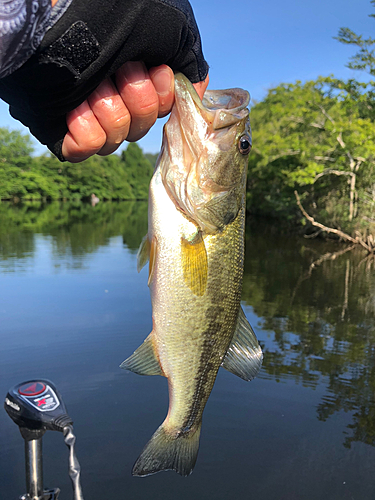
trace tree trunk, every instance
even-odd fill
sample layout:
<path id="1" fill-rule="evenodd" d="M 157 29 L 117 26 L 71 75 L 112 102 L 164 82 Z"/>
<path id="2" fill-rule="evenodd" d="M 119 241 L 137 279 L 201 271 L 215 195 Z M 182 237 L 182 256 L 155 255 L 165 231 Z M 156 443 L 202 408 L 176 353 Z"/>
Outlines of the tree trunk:
<path id="1" fill-rule="evenodd" d="M 350 194 L 349 213 L 349 221 L 351 221 L 353 220 L 354 212 L 354 204 L 355 192 L 356 176 L 353 171 L 352 167 L 351 165 L 351 169 L 353 173 L 350 180 Z"/>

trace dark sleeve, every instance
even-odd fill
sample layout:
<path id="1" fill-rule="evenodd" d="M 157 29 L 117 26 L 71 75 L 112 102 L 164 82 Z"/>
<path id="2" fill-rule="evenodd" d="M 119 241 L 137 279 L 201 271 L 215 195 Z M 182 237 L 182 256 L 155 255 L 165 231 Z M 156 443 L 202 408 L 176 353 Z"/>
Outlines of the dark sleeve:
<path id="1" fill-rule="evenodd" d="M 29 128 L 31 133 L 51 150 L 60 160 L 64 160 L 61 153 L 62 142 L 67 130 L 65 114 L 80 105 L 104 79 L 112 75 L 125 61 L 144 61 L 148 68 L 166 63 L 175 71 L 181 71 L 194 83 L 205 79 L 209 68 L 203 56 L 200 36 L 191 6 L 187 0 L 91 0 L 74 0 L 66 12 L 46 34 L 36 53 L 20 68 L 10 75 L 0 80 L 0 97 L 10 104 L 10 114 Z"/>
<path id="2" fill-rule="evenodd" d="M 10 74 L 22 65 L 33 53 L 40 43 L 47 30 L 51 11 L 51 0 L 33 0 L 32 2 L 27 0 L 9 0 L 6 2 L 0 0 L 0 79 Z"/>

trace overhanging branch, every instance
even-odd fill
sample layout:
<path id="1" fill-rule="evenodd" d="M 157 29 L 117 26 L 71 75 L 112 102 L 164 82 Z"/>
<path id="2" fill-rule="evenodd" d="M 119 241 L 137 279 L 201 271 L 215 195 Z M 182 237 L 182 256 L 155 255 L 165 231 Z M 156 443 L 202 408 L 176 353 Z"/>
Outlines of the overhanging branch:
<path id="1" fill-rule="evenodd" d="M 368 245 L 358 236 L 355 238 L 353 238 L 349 235 L 337 229 L 330 228 L 318 222 L 311 216 L 310 216 L 302 206 L 298 192 L 295 189 L 294 193 L 297 201 L 297 204 L 305 218 L 314 226 L 319 228 L 329 233 L 332 233 L 337 235 L 341 238 L 352 243 L 359 244 L 369 252 L 375 251 L 375 248 L 373 249 Z"/>
<path id="2" fill-rule="evenodd" d="M 342 176 L 340 175 L 354 176 L 355 174 L 351 172 L 347 171 L 341 171 L 333 169 L 327 169 L 319 174 L 315 177 L 314 182 L 320 178 L 326 175 L 332 174 L 333 175 Z"/>

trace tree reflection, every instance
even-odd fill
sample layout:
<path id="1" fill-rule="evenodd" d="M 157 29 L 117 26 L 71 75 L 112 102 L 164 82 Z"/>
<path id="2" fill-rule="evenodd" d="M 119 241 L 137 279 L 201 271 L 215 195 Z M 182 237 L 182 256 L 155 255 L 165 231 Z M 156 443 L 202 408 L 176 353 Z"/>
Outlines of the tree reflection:
<path id="1" fill-rule="evenodd" d="M 121 235 L 124 243 L 130 250 L 136 251 L 143 237 L 147 231 L 147 202 L 131 202 L 112 202 L 100 203 L 93 207 L 89 203 L 85 204 L 78 202 L 54 202 L 49 204 L 33 203 L 25 203 L 14 205 L 6 203 L 0 203 L 0 260 L 3 268 L 12 268 L 12 262 L 16 259 L 24 259 L 34 255 L 35 249 L 35 233 L 52 236 L 53 252 L 59 256 L 69 255 L 74 258 L 96 251 L 100 246 L 107 245 L 110 237 Z"/>
<path id="2" fill-rule="evenodd" d="M 250 225 L 247 235 L 243 299 L 261 319 L 261 330 L 271 332 L 271 340 L 264 342 L 263 376 L 279 380 L 291 378 L 304 386 L 313 388 L 321 384 L 327 385 L 327 392 L 316 410 L 318 418 L 324 421 L 338 411 L 351 412 L 352 422 L 345 431 L 344 446 L 349 447 L 354 440 L 375 446 L 375 284 L 374 259 L 364 258 L 363 252 L 346 252 L 340 244 L 306 240 L 283 235 L 276 229 L 258 224 Z"/>
<path id="3" fill-rule="evenodd" d="M 290 378 L 310 390 L 322 385 L 328 388 L 317 409 L 317 417 L 323 421 L 339 411 L 351 413 L 352 421 L 345 431 L 344 446 L 350 447 L 352 442 L 358 441 L 375 446 L 375 283 L 374 260 L 366 257 L 360 252 L 346 252 L 343 246 L 334 242 L 328 243 L 286 235 L 277 227 L 258 222 L 250 224 L 247 233 L 243 298 L 261 320 L 263 335 L 264 362 L 261 376 L 281 381 Z M 136 252 L 143 237 L 147 231 L 147 202 L 100 202 L 94 208 L 90 204 L 57 202 L 45 205 L 33 203 L 15 205 L 0 203 L 0 265 L 10 271 L 15 261 L 31 257 L 35 252 L 35 233 L 51 236 L 53 250 L 59 257 L 69 255 L 78 266 L 83 255 L 94 252 L 101 246 L 107 245 L 111 237 L 121 235 L 124 243 L 131 251 Z"/>

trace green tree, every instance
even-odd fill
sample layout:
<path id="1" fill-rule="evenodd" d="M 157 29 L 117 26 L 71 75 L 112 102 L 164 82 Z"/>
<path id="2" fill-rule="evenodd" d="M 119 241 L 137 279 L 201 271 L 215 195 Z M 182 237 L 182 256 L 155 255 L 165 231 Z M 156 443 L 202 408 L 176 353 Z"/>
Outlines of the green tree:
<path id="1" fill-rule="evenodd" d="M 375 41 L 372 37 L 364 38 L 363 35 L 358 35 L 349 28 L 344 27 L 339 29 L 338 36 L 334 38 L 345 44 L 352 45 L 358 48 L 357 53 L 351 57 L 348 67 L 351 69 L 365 71 L 375 77 Z M 375 7 L 375 0 L 371 0 L 371 4 Z M 375 14 L 369 14 L 369 17 L 375 18 Z"/>
<path id="2" fill-rule="evenodd" d="M 248 191 L 248 206 L 251 211 L 289 219 L 302 219 L 293 193 L 296 189 L 301 192 L 309 212 L 328 226 L 339 227 L 352 231 L 366 225 L 374 212 L 375 200 L 370 195 L 375 189 L 375 124 L 371 118 L 362 116 L 358 97 L 353 90 L 361 94 L 362 101 L 366 100 L 366 83 L 354 86 L 353 82 L 344 83 L 331 77 L 325 78 L 321 77 L 314 81 L 283 84 L 270 90 L 264 100 L 253 107 L 250 114 L 253 131 L 253 152 L 249 160 Z"/>
<path id="3" fill-rule="evenodd" d="M 253 212 L 288 220 L 293 223 L 297 220 L 305 221 L 297 207 L 294 192 L 300 192 L 309 221 L 316 225 L 317 220 L 325 226 L 327 230 L 345 231 L 349 239 L 360 230 L 362 241 L 368 250 L 375 249 L 375 151 L 374 147 L 375 131 L 375 81 L 363 82 L 352 79 L 345 81 L 334 78 L 319 77 L 317 80 L 303 83 L 298 81 L 294 84 L 282 84 L 270 90 L 263 101 L 254 105 L 251 111 L 251 120 L 254 133 L 253 152 L 249 160 L 248 193 L 248 208 Z M 348 28 L 341 28 L 337 37 L 340 42 L 356 46 L 359 50 L 351 59 L 348 65 L 351 69 L 363 70 L 375 75 L 375 40 L 358 35 Z M 370 1 L 375 7 L 375 0 Z"/>
<path id="4" fill-rule="evenodd" d="M 8 199 L 17 196 L 22 196 L 28 192 L 23 185 L 22 172 L 29 170 L 31 166 L 32 160 L 30 155 L 33 151 L 32 145 L 30 137 L 22 134 L 18 131 L 11 131 L 7 128 L 0 128 L 0 199 Z"/>
<path id="5" fill-rule="evenodd" d="M 153 168 L 155 168 L 156 162 L 158 158 L 159 154 L 160 153 L 146 153 L 144 154 L 145 158 L 149 160 Z"/>
<path id="6" fill-rule="evenodd" d="M 124 170 L 126 173 L 126 178 L 131 187 L 136 199 L 148 199 L 148 188 L 149 182 L 153 173 L 153 168 L 149 160 L 145 158 L 140 147 L 135 143 L 130 143 L 125 151 L 122 152 L 121 158 Z"/>
<path id="7" fill-rule="evenodd" d="M 0 166 L 13 166 L 21 168 L 28 168 L 30 161 L 30 157 L 33 152 L 33 148 L 30 136 L 22 134 L 20 131 L 15 130 L 11 131 L 5 127 L 0 127 Z"/>
<path id="8" fill-rule="evenodd" d="M 126 200 L 147 199 L 149 182 L 153 171 L 151 164 L 145 157 L 141 149 L 135 144 L 130 144 L 121 157 L 115 154 L 106 157 L 94 156 L 78 164 L 72 164 L 68 162 L 60 163 L 54 156 L 46 154 L 39 157 L 32 156 L 33 150 L 30 138 L 16 131 L 0 128 L 0 199 L 13 199 L 18 198 L 26 200 L 44 199 L 48 200 L 69 199 L 89 199 L 93 193 L 102 200 Z"/>

